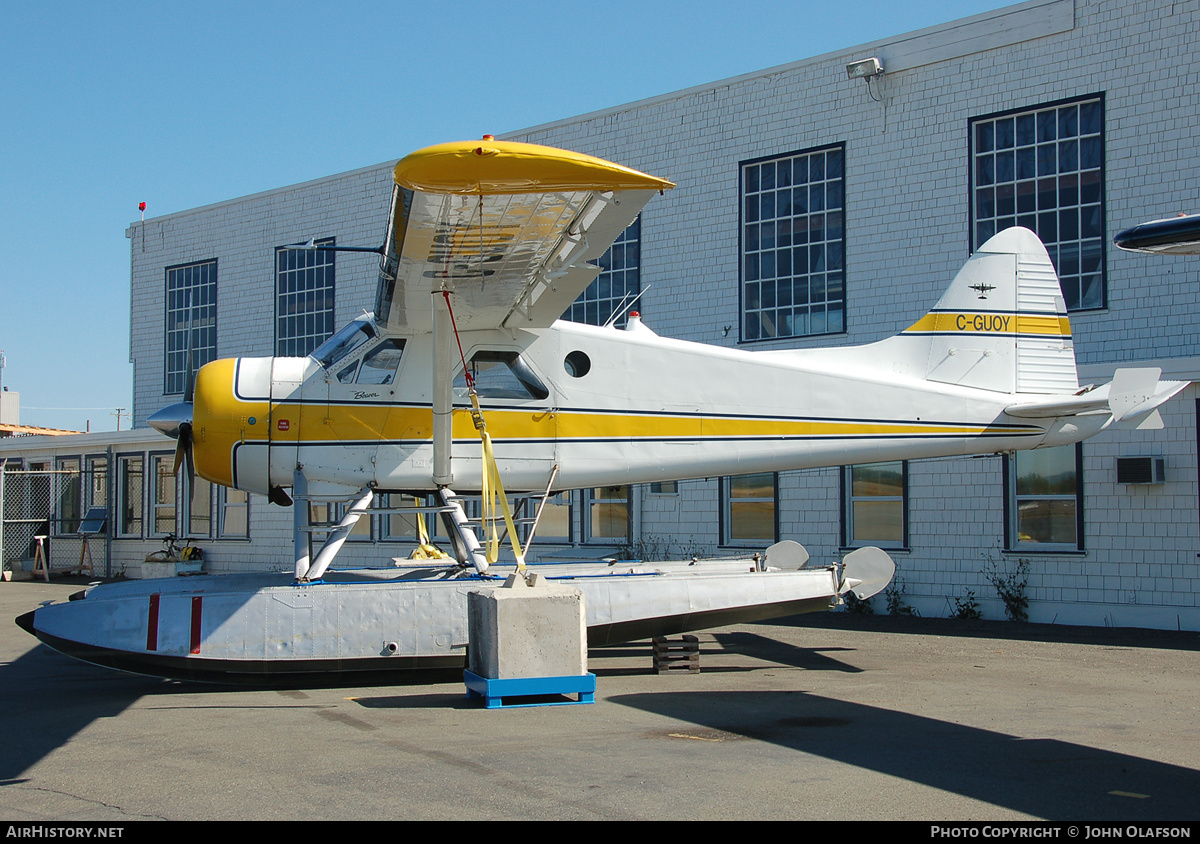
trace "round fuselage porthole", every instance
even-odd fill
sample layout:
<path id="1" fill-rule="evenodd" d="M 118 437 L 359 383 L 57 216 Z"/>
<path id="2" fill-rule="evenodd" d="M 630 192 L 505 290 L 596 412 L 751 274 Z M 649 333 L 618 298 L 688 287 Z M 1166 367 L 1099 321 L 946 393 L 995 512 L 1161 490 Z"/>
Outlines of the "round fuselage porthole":
<path id="1" fill-rule="evenodd" d="M 589 372 L 591 364 L 590 359 L 586 353 L 577 350 L 569 353 L 564 360 L 564 367 L 568 374 L 576 378 L 582 377 Z"/>

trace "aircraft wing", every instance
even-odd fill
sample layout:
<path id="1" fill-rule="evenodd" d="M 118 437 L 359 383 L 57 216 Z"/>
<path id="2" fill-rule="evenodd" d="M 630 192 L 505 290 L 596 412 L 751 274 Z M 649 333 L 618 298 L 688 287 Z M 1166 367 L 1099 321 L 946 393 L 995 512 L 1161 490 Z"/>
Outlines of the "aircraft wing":
<path id="1" fill-rule="evenodd" d="M 593 157 L 553 148 L 489 139 L 438 145 L 410 154 L 397 164 L 393 176 L 396 184 L 375 309 L 376 320 L 390 328 L 419 332 L 432 330 L 432 296 L 450 290 L 455 319 L 460 329 L 546 327 L 557 320 L 600 271 L 594 264 L 655 193 L 674 187 L 671 182 Z"/>
<path id="2" fill-rule="evenodd" d="M 1124 250 L 1156 254 L 1200 254 L 1200 215 L 1181 215 L 1177 217 L 1147 222 L 1118 233 L 1114 238 L 1115 245 Z"/>

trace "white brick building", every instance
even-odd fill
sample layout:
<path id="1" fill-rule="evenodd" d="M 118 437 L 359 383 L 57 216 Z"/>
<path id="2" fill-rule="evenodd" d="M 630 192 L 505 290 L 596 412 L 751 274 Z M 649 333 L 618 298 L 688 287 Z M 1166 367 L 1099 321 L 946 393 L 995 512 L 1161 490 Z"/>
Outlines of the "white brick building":
<path id="1" fill-rule="evenodd" d="M 866 343 L 897 333 L 928 311 L 972 250 L 998 227 L 1027 224 L 1046 240 L 1063 281 L 1083 383 L 1106 380 L 1116 364 L 1153 361 L 1171 378 L 1200 379 L 1200 262 L 1193 258 L 1137 256 L 1111 247 L 1112 235 L 1134 223 L 1198 209 L 1200 88 L 1191 58 L 1200 46 L 1200 5 L 1189 1 L 1033 0 L 1004 10 L 517 132 L 505 137 L 587 152 L 673 180 L 679 187 L 648 205 L 627 258 L 638 267 L 643 317 L 662 336 L 749 348 L 787 348 Z M 1048 490 L 1030 487 L 1037 470 L 1001 456 L 910 462 L 881 482 L 843 469 L 784 473 L 749 484 L 712 478 L 630 490 L 628 538 L 604 540 L 603 497 L 572 495 L 570 538 L 541 552 L 595 556 L 621 544 L 679 554 L 764 546 L 776 538 L 803 541 L 817 560 L 835 559 L 861 539 L 892 544 L 904 601 L 926 615 L 944 615 L 972 589 L 986 616 L 1003 617 L 1003 607 L 985 571 L 1010 572 L 1027 560 L 1030 617 L 1036 621 L 1200 629 L 1197 388 L 1192 386 L 1165 407 L 1163 431 L 1103 433 L 1064 458 L 1067 469 Z M 179 348 L 173 375 L 167 328 L 174 312 L 215 319 L 216 356 L 271 355 L 287 333 L 313 329 L 277 320 L 278 247 L 316 237 L 347 245 L 376 245 L 383 236 L 394 161 L 357 171 L 134 224 L 128 231 L 132 252 L 132 358 L 136 425 L 179 397 Z M 220 538 L 225 496 L 215 494 L 201 543 L 217 571 L 290 564 L 290 512 L 251 500 L 248 540 Z M 373 304 L 376 267 L 372 258 L 337 254 L 332 321 L 338 327 Z M 1163 456 L 1166 476 L 1155 484 L 1118 483 L 1117 457 Z M 353 545 L 348 555 L 365 560 L 405 553 L 405 543 L 377 541 Z M 885 73 L 868 81 L 846 78 L 848 62 L 878 57 Z M 199 291 L 206 284 L 216 299 L 202 315 L 196 300 L 168 299 L 167 289 Z M 152 533 L 152 485 L 147 484 L 142 534 Z M 208 275 L 179 275 L 205 265 Z"/>

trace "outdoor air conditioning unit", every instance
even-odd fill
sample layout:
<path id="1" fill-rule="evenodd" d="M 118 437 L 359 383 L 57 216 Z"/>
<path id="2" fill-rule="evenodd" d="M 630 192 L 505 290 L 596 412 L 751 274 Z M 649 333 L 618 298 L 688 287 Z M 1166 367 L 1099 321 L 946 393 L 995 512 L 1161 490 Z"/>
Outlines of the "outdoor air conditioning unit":
<path id="1" fill-rule="evenodd" d="M 1117 482 L 1123 484 L 1160 484 L 1165 482 L 1165 458 L 1161 456 L 1146 456 L 1144 457 L 1123 457 L 1117 458 Z"/>

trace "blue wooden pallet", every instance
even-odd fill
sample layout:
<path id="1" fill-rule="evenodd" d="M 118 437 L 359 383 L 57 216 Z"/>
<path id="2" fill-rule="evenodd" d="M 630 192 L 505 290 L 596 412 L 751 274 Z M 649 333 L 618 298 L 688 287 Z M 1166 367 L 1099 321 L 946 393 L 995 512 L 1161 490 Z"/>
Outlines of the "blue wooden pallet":
<path id="1" fill-rule="evenodd" d="M 593 703 L 596 685 L 596 676 L 591 674 L 551 677 L 501 679 L 487 679 L 466 669 L 464 676 L 468 698 L 483 697 L 486 709 L 514 708 L 542 706 L 588 704 Z M 531 700 L 538 697 L 571 695 L 577 693 L 578 699 Z"/>

